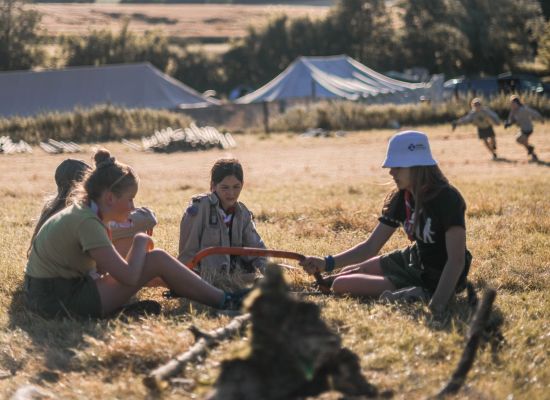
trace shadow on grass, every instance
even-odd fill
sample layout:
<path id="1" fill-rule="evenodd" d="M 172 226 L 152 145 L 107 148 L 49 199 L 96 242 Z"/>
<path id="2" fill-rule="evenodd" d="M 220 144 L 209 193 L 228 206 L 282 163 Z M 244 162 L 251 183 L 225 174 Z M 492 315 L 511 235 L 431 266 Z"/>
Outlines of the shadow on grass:
<path id="1" fill-rule="evenodd" d="M 503 163 L 516 164 L 519 162 L 516 160 L 514 160 L 508 159 L 504 157 L 498 157 L 492 160 L 495 162 Z"/>
<path id="2" fill-rule="evenodd" d="M 44 358 L 44 370 L 38 371 L 33 380 L 39 382 L 44 381 L 53 382 L 59 380 L 59 375 L 56 371 L 66 371 L 75 369 L 72 361 L 75 355 L 75 350 L 86 346 L 85 338 L 88 336 L 100 341 L 105 337 L 108 320 L 81 319 L 67 318 L 46 319 L 28 310 L 24 304 L 23 288 L 19 286 L 13 293 L 8 311 L 9 321 L 8 327 L 13 330 L 20 329 L 26 333 L 32 342 L 32 350 L 28 349 L 28 353 L 39 359 L 42 354 Z"/>
<path id="3" fill-rule="evenodd" d="M 483 282 L 476 288 L 472 285 L 466 290 L 456 295 L 455 300 L 451 302 L 447 310 L 444 314 L 435 316 L 426 305 L 417 303 L 409 304 L 397 303 L 396 308 L 398 311 L 412 316 L 418 321 L 425 321 L 425 326 L 435 331 L 442 331 L 447 332 L 456 331 L 467 338 L 470 333 L 472 320 L 480 301 L 481 296 L 487 288 Z M 498 356 L 501 346 L 505 344 L 505 339 L 502 333 L 502 327 L 504 320 L 504 314 L 498 307 L 493 304 L 490 314 L 486 322 L 481 341 L 482 346 L 490 344 L 492 354 L 495 361 Z"/>
<path id="4" fill-rule="evenodd" d="M 550 162 L 541 160 L 540 159 L 532 162 L 534 163 L 534 164 L 547 167 L 550 167 Z"/>

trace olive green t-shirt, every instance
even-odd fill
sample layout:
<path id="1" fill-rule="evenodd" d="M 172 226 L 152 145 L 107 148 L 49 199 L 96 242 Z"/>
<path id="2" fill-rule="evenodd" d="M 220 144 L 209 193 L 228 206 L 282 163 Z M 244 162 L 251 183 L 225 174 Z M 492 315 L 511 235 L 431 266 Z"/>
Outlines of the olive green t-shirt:
<path id="1" fill-rule="evenodd" d="M 76 204 L 66 208 L 50 217 L 40 229 L 33 243 L 26 269 L 26 274 L 35 278 L 74 278 L 81 277 L 96 269 L 96 263 L 89 254 L 88 250 L 112 245 L 106 228 L 98 217 L 89 207 Z"/>

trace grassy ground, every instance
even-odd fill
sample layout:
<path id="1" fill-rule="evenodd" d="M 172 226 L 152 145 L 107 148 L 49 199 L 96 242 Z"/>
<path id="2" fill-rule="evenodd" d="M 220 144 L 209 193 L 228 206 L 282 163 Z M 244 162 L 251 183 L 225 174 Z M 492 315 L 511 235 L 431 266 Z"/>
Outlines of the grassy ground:
<path id="1" fill-rule="evenodd" d="M 544 399 L 550 391 L 550 296 L 550 192 L 548 163 L 532 164 L 513 139 L 512 131 L 497 129 L 500 162 L 493 162 L 470 127 L 461 127 L 452 134 L 447 126 L 424 128 L 431 138 L 433 151 L 447 177 L 460 188 L 468 203 L 467 219 L 468 245 L 474 255 L 471 278 L 477 289 L 489 286 L 498 288 L 494 317 L 503 319 L 502 332 L 506 341 L 493 352 L 488 345 L 480 352 L 459 398 L 498 399 Z M 163 315 L 131 323 L 119 321 L 45 321 L 23 310 L 18 292 L 23 277 L 25 254 L 35 217 L 39 211 L 42 196 L 54 189 L 53 170 L 64 156 L 49 156 L 36 149 L 33 155 L 0 156 L 0 371 L 0 392 L 8 396 L 20 386 L 31 381 L 63 399 L 92 398 L 148 398 L 140 379 L 150 370 L 191 346 L 192 336 L 187 329 L 192 323 L 207 330 L 226 324 L 229 317 L 215 316 L 210 310 L 184 301 L 163 301 Z M 269 247 L 320 255 L 337 252 L 364 239 L 377 221 L 384 195 L 391 187 L 388 173 L 380 167 L 391 130 L 354 133 L 344 138 L 308 139 L 285 135 L 236 137 L 239 145 L 231 154 L 242 159 L 247 176 L 242 199 L 255 213 L 258 228 Z M 435 325 L 423 305 L 397 306 L 346 298 L 311 298 L 322 306 L 324 319 L 343 337 L 344 344 L 360 355 L 363 374 L 382 390 L 393 389 L 398 399 L 422 398 L 435 393 L 450 375 L 460 355 L 468 315 L 464 297 L 460 296 L 452 307 L 454 315 L 445 327 Z M 208 172 L 214 160 L 228 154 L 222 151 L 165 155 L 140 154 L 113 142 L 107 146 L 119 159 L 136 167 L 142 182 L 137 203 L 153 207 L 160 221 L 154 236 L 157 246 L 176 254 L 179 219 L 191 195 L 207 190 Z M 188 367 L 182 375 L 187 379 L 166 392 L 166 398 L 201 398 L 215 381 L 220 360 L 242 352 L 248 343 L 245 338 L 225 344 L 212 352 L 204 363 Z M 542 160 L 550 161 L 550 126 L 538 125 L 532 138 Z M 401 232 L 392 238 L 383 251 L 388 251 L 408 243 Z M 287 276 L 296 288 L 304 286 L 310 279 L 303 274 Z M 160 299 L 161 289 L 148 289 L 140 297 Z M 333 394 L 321 398 L 338 398 Z"/>

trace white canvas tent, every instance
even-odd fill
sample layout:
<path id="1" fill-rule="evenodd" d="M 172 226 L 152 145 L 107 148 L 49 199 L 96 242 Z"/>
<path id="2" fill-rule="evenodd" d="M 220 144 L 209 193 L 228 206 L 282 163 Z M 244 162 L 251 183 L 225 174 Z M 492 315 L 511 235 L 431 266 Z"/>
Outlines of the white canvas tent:
<path id="1" fill-rule="evenodd" d="M 409 83 L 393 79 L 377 72 L 349 57 L 344 55 L 323 57 L 299 57 L 285 70 L 271 81 L 259 89 L 236 100 L 237 104 L 244 104 L 294 99 L 341 99 L 355 101 L 405 103 L 418 101 L 421 96 L 430 96 L 434 85 L 423 83 Z"/>
<path id="2" fill-rule="evenodd" d="M 148 63 L 99 66 L 75 67 L 56 70 L 36 71 L 17 71 L 0 73 L 0 116 L 29 116 L 44 112 L 59 112 L 70 111 L 77 107 L 87 108 L 101 104 L 111 104 L 131 108 L 173 109 L 205 107 L 219 104 L 216 100 L 204 97 L 194 90 L 182 83 L 166 75 Z"/>

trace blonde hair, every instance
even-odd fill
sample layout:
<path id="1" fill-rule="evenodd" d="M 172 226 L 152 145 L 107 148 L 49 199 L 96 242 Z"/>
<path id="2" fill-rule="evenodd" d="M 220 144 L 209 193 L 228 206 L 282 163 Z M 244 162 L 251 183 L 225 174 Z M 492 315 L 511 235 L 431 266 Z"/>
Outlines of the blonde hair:
<path id="1" fill-rule="evenodd" d="M 119 197 L 127 190 L 138 185 L 139 179 L 137 175 L 130 166 L 119 162 L 105 149 L 98 149 L 94 155 L 95 169 L 89 171 L 82 182 L 77 185 L 71 194 L 71 201 L 88 203 L 91 201 L 97 201 L 103 192 L 107 190 L 112 192 Z"/>

